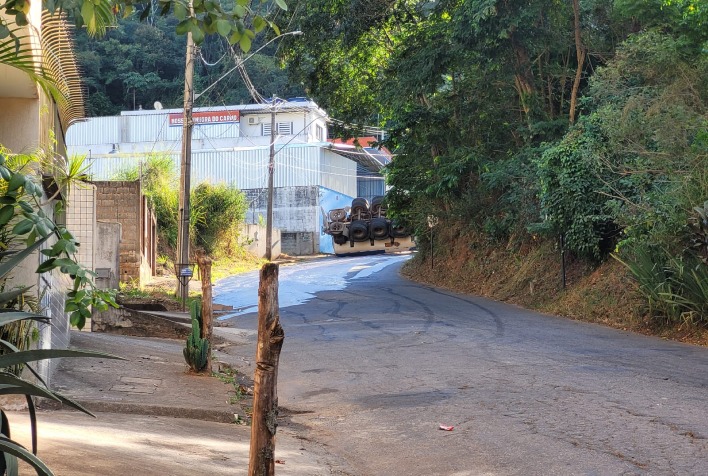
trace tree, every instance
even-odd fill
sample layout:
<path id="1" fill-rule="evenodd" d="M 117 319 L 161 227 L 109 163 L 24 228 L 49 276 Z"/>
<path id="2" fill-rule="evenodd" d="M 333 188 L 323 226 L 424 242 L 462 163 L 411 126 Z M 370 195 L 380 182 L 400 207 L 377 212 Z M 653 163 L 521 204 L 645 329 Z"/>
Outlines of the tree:
<path id="1" fill-rule="evenodd" d="M 230 44 L 238 44 L 243 51 L 248 51 L 256 34 L 269 26 L 279 35 L 279 28 L 265 16 L 266 5 L 261 3 L 259 8 L 254 7 L 249 0 L 238 0 L 232 4 L 232 8 L 226 8 L 219 2 L 197 0 L 189 2 L 181 0 L 160 0 L 158 16 L 173 16 L 179 21 L 174 28 L 178 34 L 191 33 L 196 44 L 201 44 L 207 36 L 218 35 L 228 40 Z M 65 13 L 75 21 L 77 27 L 85 26 L 90 36 L 104 36 L 107 27 L 115 22 L 116 15 L 120 14 L 125 18 L 136 12 L 142 21 L 152 17 L 154 3 L 150 0 L 43 0 L 43 8 L 51 13 Z M 14 24 L 22 28 L 28 24 L 30 0 L 6 0 L 0 7 L 9 19 L 0 18 L 0 40 L 12 34 L 9 25 Z M 276 5 L 283 10 L 288 9 L 284 0 L 275 0 Z"/>

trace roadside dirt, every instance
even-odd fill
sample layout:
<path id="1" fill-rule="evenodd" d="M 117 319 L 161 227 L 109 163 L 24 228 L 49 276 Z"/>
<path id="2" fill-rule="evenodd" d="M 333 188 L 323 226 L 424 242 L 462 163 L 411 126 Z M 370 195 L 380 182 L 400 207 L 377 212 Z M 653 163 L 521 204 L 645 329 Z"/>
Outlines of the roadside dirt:
<path id="1" fill-rule="evenodd" d="M 445 241 L 452 244 L 448 252 L 437 250 L 432 264 L 428 255 L 419 254 L 404 267 L 402 272 L 407 278 L 460 292 L 479 295 L 540 311 L 668 339 L 699 345 L 708 346 L 708 329 L 688 325 L 658 326 L 649 319 L 645 312 L 643 299 L 637 294 L 634 283 L 620 263 L 612 259 L 595 267 L 566 254 L 566 288 L 562 287 L 561 258 L 559 249 L 551 243 L 530 243 L 517 248 L 491 247 L 478 236 L 468 234 L 455 237 L 445 237 Z"/>

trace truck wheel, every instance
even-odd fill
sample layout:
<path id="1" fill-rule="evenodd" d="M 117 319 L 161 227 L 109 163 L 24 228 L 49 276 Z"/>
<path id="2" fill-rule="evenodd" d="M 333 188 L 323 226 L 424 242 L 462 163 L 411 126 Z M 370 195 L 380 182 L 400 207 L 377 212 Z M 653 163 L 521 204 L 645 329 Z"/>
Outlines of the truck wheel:
<path id="1" fill-rule="evenodd" d="M 369 231 L 367 223 L 364 221 L 357 220 L 352 222 L 349 228 L 349 236 L 352 241 L 357 242 L 366 241 L 369 237 Z"/>
<path id="2" fill-rule="evenodd" d="M 340 222 L 345 221 L 347 214 L 347 213 L 345 209 L 333 209 L 329 211 L 329 218 L 331 222 Z"/>
<path id="3" fill-rule="evenodd" d="M 356 198 L 352 201 L 351 212 L 352 217 L 358 217 L 362 215 L 368 214 L 369 210 L 369 205 L 368 201 L 364 198 Z"/>
<path id="4" fill-rule="evenodd" d="M 370 238 L 376 240 L 383 240 L 388 238 L 389 232 L 389 227 L 386 219 L 382 218 L 375 218 L 371 220 L 369 227 L 370 234 Z"/>
<path id="5" fill-rule="evenodd" d="M 406 237 L 410 234 L 406 228 L 402 226 L 397 223 L 393 222 L 390 227 L 390 236 L 394 238 L 401 238 Z"/>

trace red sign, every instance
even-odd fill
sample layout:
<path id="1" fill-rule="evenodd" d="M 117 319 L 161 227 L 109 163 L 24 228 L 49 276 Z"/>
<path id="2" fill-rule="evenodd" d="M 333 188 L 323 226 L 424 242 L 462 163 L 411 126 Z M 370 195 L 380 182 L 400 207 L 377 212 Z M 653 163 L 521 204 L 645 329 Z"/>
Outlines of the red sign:
<path id="1" fill-rule="evenodd" d="M 221 111 L 207 111 L 193 112 L 192 119 L 194 125 L 203 125 L 222 124 L 240 122 L 240 111 L 236 110 L 223 110 Z M 183 126 L 183 113 L 173 113 L 169 115 L 169 126 Z"/>

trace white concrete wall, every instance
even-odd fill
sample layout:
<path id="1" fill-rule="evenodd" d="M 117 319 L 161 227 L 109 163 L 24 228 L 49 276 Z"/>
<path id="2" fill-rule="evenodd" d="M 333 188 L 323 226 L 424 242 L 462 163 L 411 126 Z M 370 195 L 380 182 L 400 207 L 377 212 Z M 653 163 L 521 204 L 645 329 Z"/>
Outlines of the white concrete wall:
<path id="1" fill-rule="evenodd" d="M 256 257 L 263 258 L 266 256 L 266 227 L 253 224 L 246 224 L 241 227 L 240 232 L 239 240 L 247 251 Z M 276 259 L 281 253 L 281 233 L 279 229 L 274 228 L 272 231 L 271 248 L 271 257 Z"/>
<path id="2" fill-rule="evenodd" d="M 100 277 L 96 279 L 96 285 L 103 289 L 117 289 L 119 285 L 120 265 L 120 256 L 121 224 L 116 222 L 99 222 L 96 222 L 95 234 L 96 238 L 95 259 L 94 261 L 96 270 L 107 270 L 108 277 Z"/>

